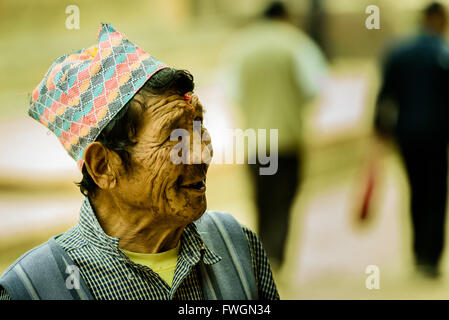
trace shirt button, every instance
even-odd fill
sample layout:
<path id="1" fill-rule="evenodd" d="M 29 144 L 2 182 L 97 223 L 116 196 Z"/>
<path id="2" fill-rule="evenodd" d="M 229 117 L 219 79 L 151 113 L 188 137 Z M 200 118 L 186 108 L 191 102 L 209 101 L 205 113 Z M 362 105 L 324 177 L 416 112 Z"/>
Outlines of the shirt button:
<path id="1" fill-rule="evenodd" d="M 135 276 L 131 273 L 128 274 L 128 279 L 130 280 L 134 280 L 135 278 Z"/>

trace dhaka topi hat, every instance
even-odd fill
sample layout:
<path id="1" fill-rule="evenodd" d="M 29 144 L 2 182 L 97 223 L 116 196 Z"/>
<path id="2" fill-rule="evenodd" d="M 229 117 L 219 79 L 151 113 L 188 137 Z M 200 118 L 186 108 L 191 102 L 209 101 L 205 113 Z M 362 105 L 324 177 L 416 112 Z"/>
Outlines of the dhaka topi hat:
<path id="1" fill-rule="evenodd" d="M 138 91 L 153 74 L 167 66 L 153 57 L 142 49 L 128 40 L 124 35 L 108 24 L 102 24 L 98 34 L 98 43 L 90 47 L 76 51 L 58 58 L 51 66 L 42 81 L 35 89 L 32 94 L 28 113 L 54 133 L 72 158 L 76 161 L 81 171 L 84 161 L 83 157 L 85 148 L 96 139 L 102 130 Z"/>

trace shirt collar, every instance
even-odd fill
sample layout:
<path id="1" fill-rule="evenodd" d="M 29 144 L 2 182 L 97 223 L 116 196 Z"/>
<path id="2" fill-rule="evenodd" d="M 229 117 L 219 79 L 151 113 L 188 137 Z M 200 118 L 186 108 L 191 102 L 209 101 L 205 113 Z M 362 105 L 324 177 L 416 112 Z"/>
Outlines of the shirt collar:
<path id="1" fill-rule="evenodd" d="M 183 257 L 192 264 L 196 264 L 202 256 L 204 264 L 213 264 L 223 259 L 217 254 L 207 247 L 200 235 L 198 231 L 195 223 L 190 223 L 184 230 L 181 239 L 181 247 L 180 256 Z"/>
<path id="2" fill-rule="evenodd" d="M 122 259 L 126 259 L 126 255 L 119 249 L 119 238 L 110 236 L 106 234 L 100 225 L 89 200 L 86 196 L 80 210 L 79 226 L 83 236 L 88 243 L 94 247 L 105 253 Z M 184 230 L 181 236 L 181 246 L 179 256 L 192 264 L 196 264 L 201 258 L 205 264 L 213 264 L 221 260 L 222 258 L 207 247 L 200 235 L 195 224 L 196 223 L 190 223 Z"/>

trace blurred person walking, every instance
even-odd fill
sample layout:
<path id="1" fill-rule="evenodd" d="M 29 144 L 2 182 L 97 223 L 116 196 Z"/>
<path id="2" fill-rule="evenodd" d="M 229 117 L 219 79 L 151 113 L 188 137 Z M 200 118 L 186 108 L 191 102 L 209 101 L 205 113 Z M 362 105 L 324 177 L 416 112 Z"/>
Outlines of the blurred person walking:
<path id="1" fill-rule="evenodd" d="M 273 266 L 280 267 L 284 259 L 284 250 L 288 229 L 289 214 L 300 180 L 303 161 L 301 149 L 302 142 L 301 125 L 304 106 L 317 96 L 319 91 L 319 79 L 325 74 L 326 66 L 324 55 L 313 41 L 290 22 L 290 16 L 284 4 L 276 1 L 270 4 L 265 10 L 262 18 L 239 33 L 227 52 L 230 63 L 227 69 L 231 95 L 242 112 L 247 128 L 260 129 L 278 129 L 278 171 L 272 175 L 261 175 L 259 169 L 264 166 L 257 159 L 256 154 L 249 154 L 249 169 L 254 187 L 258 217 L 258 231 Z M 269 150 L 269 141 L 265 150 Z"/>
<path id="2" fill-rule="evenodd" d="M 435 2 L 424 8 L 422 27 L 418 35 L 394 48 L 387 54 L 383 68 L 383 82 L 378 98 L 375 124 L 376 130 L 381 137 L 394 136 L 406 169 L 411 192 L 411 218 L 413 230 L 413 249 L 417 271 L 424 276 L 434 278 L 439 276 L 439 262 L 443 251 L 447 194 L 448 144 L 449 71 L 449 49 L 443 38 L 447 25 L 447 10 L 440 4 Z"/>

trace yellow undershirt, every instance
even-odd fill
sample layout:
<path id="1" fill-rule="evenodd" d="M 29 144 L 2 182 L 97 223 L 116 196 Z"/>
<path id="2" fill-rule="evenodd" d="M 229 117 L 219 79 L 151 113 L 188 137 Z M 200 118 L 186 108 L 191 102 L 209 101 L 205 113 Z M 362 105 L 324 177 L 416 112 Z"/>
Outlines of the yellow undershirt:
<path id="1" fill-rule="evenodd" d="M 177 246 L 170 250 L 163 252 L 154 254 L 150 254 L 138 253 L 129 251 L 122 249 L 123 251 L 134 263 L 146 266 L 153 270 L 156 273 L 171 287 L 172 283 L 177 262 L 178 255 L 180 247 L 180 241 Z"/>

